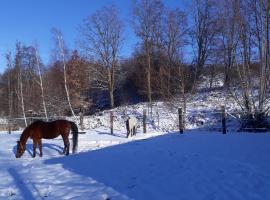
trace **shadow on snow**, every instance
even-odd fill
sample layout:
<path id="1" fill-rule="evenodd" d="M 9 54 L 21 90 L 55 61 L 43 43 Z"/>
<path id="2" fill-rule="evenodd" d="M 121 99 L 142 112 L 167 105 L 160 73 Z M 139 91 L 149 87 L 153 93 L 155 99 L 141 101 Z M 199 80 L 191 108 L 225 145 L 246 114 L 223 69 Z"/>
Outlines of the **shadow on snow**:
<path id="1" fill-rule="evenodd" d="M 47 148 L 57 152 L 62 155 L 63 149 L 64 148 L 58 145 L 47 143 L 42 143 L 43 154 L 44 156 L 44 149 L 46 149 Z M 26 143 L 26 152 L 31 156 L 33 156 L 33 145 L 32 143 L 28 143 L 27 145 Z M 16 155 L 17 147 L 17 145 L 16 145 L 14 146 L 13 147 L 13 152 L 14 156 Z M 39 149 L 37 144 L 36 150 L 36 154 L 39 156 L 40 154 Z"/>
<path id="2" fill-rule="evenodd" d="M 151 191 L 151 188 L 159 187 L 158 185 L 162 184 L 165 190 L 170 190 L 171 186 L 161 182 L 158 177 L 153 177 L 154 174 L 159 174 L 165 172 L 170 173 L 170 160 L 177 149 L 169 148 L 164 152 L 164 146 L 168 145 L 173 142 L 177 142 L 181 137 L 185 137 L 184 135 L 170 134 L 157 137 L 151 139 L 141 140 L 114 146 L 92 151 L 81 153 L 67 157 L 62 157 L 50 159 L 45 161 L 45 164 L 54 164 L 61 163 L 65 169 L 85 177 L 90 177 L 107 186 L 111 187 L 117 191 L 132 198 L 139 199 L 143 198 L 147 190 Z M 172 156 L 167 156 L 168 153 Z"/>
<path id="3" fill-rule="evenodd" d="M 230 194 L 225 190 L 220 191 L 219 187 L 228 186 L 233 182 L 244 185 L 248 183 L 255 184 L 254 177 L 258 178 L 262 175 L 260 171 L 255 171 L 249 176 L 245 175 L 250 172 L 250 163 L 255 163 L 255 168 L 259 167 L 267 173 L 270 169 L 264 165 L 269 162 L 269 157 L 260 165 L 260 159 L 257 155 L 261 150 L 257 148 L 258 152 L 253 150 L 259 143 L 262 148 L 268 143 L 263 137 L 259 137 L 257 143 L 254 144 L 249 141 L 253 139 L 254 135 L 247 135 L 247 137 L 239 138 L 237 134 L 228 135 L 207 133 L 206 134 L 187 134 L 172 133 L 148 139 L 134 141 L 97 150 L 81 153 L 67 157 L 60 157 L 47 160 L 43 163 L 51 165 L 62 164 L 63 168 L 84 177 L 92 178 L 101 183 L 131 198 L 138 199 L 192 199 L 200 197 L 206 197 L 210 192 L 213 197 L 220 199 L 228 199 Z M 270 181 L 265 181 L 265 179 L 260 179 L 264 186 L 244 194 L 250 197 L 255 193 L 264 194 L 258 192 L 266 190 L 270 185 Z M 231 190 L 232 196 L 236 197 L 238 191 Z M 206 135 L 213 135 L 207 138 Z M 245 151 L 240 150 L 244 147 Z"/>
<path id="4" fill-rule="evenodd" d="M 15 169 L 11 168 L 8 169 L 9 174 L 13 177 L 14 180 L 16 180 L 15 183 L 17 187 L 18 188 L 19 188 L 21 196 L 22 194 L 23 199 L 31 200 L 35 200 L 35 198 L 33 196 L 31 191 L 23 181 L 23 179 L 18 173 Z"/>

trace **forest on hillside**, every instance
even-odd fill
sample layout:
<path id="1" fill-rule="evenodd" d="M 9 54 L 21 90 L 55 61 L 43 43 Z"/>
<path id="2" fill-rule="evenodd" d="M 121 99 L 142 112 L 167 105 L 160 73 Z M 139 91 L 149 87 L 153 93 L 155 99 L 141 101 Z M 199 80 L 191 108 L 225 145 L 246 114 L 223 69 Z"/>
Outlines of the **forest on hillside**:
<path id="1" fill-rule="evenodd" d="M 214 79 L 218 77 L 223 91 L 235 100 L 246 117 L 261 123 L 269 111 L 270 57 L 269 36 L 270 2 L 266 0 L 194 0 L 184 7 L 184 1 L 179 1 L 179 8 L 167 8 L 162 0 L 134 0 L 130 9 L 130 20 L 124 21 L 120 18 L 118 8 L 113 5 L 107 5 L 87 17 L 80 23 L 77 31 L 80 36 L 77 42 L 80 49 L 69 49 L 65 42 L 64 35 L 56 27 L 52 31 L 55 47 L 52 51 L 52 60 L 47 66 L 43 63 L 39 54 L 38 44 L 26 44 L 22 41 L 17 41 L 15 46 L 14 55 L 9 52 L 5 53 L 7 66 L 0 77 L 0 113 L 2 117 L 27 117 L 29 109 L 37 116 L 43 117 L 69 115 L 75 115 L 82 111 L 88 115 L 100 109 L 113 108 L 119 105 L 132 103 L 146 100 L 151 108 L 153 101 L 158 100 L 168 101 L 178 95 L 184 106 L 188 96 L 194 94 L 199 91 L 200 86 L 205 80 L 209 80 L 208 88 L 212 89 Z M 131 56 L 123 58 L 120 51 L 125 41 L 125 31 L 126 27 L 131 27 L 138 40 Z"/>

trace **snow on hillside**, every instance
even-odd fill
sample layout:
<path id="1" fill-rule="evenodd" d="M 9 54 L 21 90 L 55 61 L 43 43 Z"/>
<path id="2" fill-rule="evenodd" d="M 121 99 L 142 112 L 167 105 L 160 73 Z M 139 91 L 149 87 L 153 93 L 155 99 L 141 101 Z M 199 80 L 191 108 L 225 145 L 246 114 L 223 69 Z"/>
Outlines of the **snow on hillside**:
<path id="1" fill-rule="evenodd" d="M 116 132 L 115 136 L 109 135 L 107 129 L 96 129 L 79 136 L 79 152 L 74 155 L 66 156 L 60 155 L 63 144 L 60 138 L 52 140 L 43 140 L 44 157 L 32 159 L 32 146 L 29 140 L 27 150 L 21 159 L 16 159 L 14 154 L 16 141 L 19 137 L 20 131 L 9 134 L 0 131 L 0 161 L 1 165 L 0 172 L 0 199 L 15 199 L 19 200 L 46 199 L 50 200 L 61 199 L 102 200 L 109 199 L 114 200 L 131 199 L 146 200 L 153 199 L 157 200 L 200 199 L 214 199 L 225 200 L 229 199 L 248 200 L 264 200 L 269 198 L 270 194 L 270 155 L 270 134 L 253 134 L 243 133 L 222 135 L 214 132 L 188 131 L 184 134 L 173 133 L 169 134 L 145 134 L 139 133 L 134 139 L 126 139 L 124 132 Z"/>
<path id="2" fill-rule="evenodd" d="M 228 131 L 237 131 L 239 127 L 239 121 L 234 117 L 232 117 L 237 110 L 238 106 L 235 101 L 229 98 L 225 98 L 225 95 L 219 89 L 211 91 L 202 90 L 195 95 L 191 95 L 187 97 L 187 110 L 185 116 L 185 121 L 186 129 L 197 129 L 211 131 L 220 131 L 221 127 L 221 115 L 220 111 L 221 105 L 225 105 L 226 111 L 232 115 L 228 114 L 227 117 Z M 178 131 L 178 108 L 182 106 L 182 99 L 177 97 L 168 102 L 154 102 L 153 104 L 152 117 L 149 112 L 147 119 L 147 130 L 151 132 L 154 131 L 163 132 Z M 116 108 L 112 110 L 114 114 L 114 129 L 117 131 L 125 132 L 126 127 L 125 122 L 128 116 L 133 116 L 137 118 L 139 123 L 139 129 L 142 130 L 143 109 L 145 109 L 150 112 L 148 109 L 147 102 L 138 103 L 138 104 L 122 106 Z M 105 128 L 106 129 L 110 128 L 110 114 L 111 110 L 104 110 L 93 115 L 84 117 L 84 128 L 87 129 Z M 79 125 L 79 115 L 75 118 L 71 117 L 65 117 L 66 119 L 74 121 Z M 4 119 L 0 120 L 0 125 L 6 129 L 7 125 L 7 120 Z M 17 120 L 18 124 L 24 125 L 24 122 L 22 118 Z"/>
<path id="3" fill-rule="evenodd" d="M 187 97 L 187 112 L 185 118 L 187 129 L 193 129 L 212 130 L 216 131 L 220 129 L 220 109 L 221 105 L 225 105 L 227 112 L 234 113 L 238 107 L 232 99 L 225 98 L 221 91 L 217 91 L 207 92 L 206 90 L 196 95 Z M 181 100 L 178 97 L 168 102 L 157 102 L 153 103 L 152 118 L 149 113 L 147 120 L 147 127 L 149 131 L 160 131 L 165 132 L 178 130 L 178 107 L 182 106 Z M 133 116 L 137 118 L 139 122 L 139 128 L 142 129 L 143 108 L 148 111 L 147 103 L 140 103 L 138 104 L 118 107 L 113 110 L 114 114 L 114 128 L 119 131 L 125 131 L 125 121 L 128 116 Z M 105 128 L 110 128 L 110 110 L 106 110 L 97 113 L 91 116 L 86 116 L 84 119 L 84 125 L 86 129 Z M 228 131 L 235 131 L 239 126 L 237 120 L 230 115 L 227 115 L 228 123 Z M 75 120 L 79 124 L 78 117 Z M 72 120 L 75 118 L 69 118 Z"/>

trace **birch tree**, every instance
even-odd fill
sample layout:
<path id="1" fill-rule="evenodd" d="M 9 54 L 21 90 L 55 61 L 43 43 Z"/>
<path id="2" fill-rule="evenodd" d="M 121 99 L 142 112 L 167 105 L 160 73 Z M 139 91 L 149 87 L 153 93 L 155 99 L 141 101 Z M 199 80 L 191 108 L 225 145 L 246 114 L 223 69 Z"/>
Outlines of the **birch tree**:
<path id="1" fill-rule="evenodd" d="M 23 90 L 23 86 L 22 71 L 22 67 L 21 63 L 22 59 L 21 48 L 20 43 L 17 43 L 16 45 L 16 49 L 15 64 L 17 69 L 18 77 L 17 75 L 18 81 L 18 90 L 19 88 L 18 95 L 18 99 L 20 99 L 22 112 L 23 120 L 24 118 L 25 127 L 27 127 L 27 123 L 25 111 L 24 95 Z"/>
<path id="2" fill-rule="evenodd" d="M 269 95 L 270 90 L 269 85 L 270 68 L 269 63 L 269 1 L 265 0 L 251 0 L 247 1 L 236 1 L 237 25 L 237 32 L 239 39 L 237 46 L 233 50 L 233 55 L 234 65 L 237 70 L 239 81 L 234 87 L 230 87 L 231 93 L 242 110 L 242 128 L 263 128 L 268 127 L 267 117 L 269 114 L 270 106 L 268 105 L 270 96 Z M 254 66 L 257 66 L 258 76 L 254 72 Z"/>
<path id="3" fill-rule="evenodd" d="M 12 85 L 11 87 L 12 82 L 11 79 L 12 79 L 11 75 L 12 71 L 12 63 L 11 58 L 11 54 L 10 52 L 6 54 L 7 69 L 8 77 L 8 81 L 7 79 L 8 83 L 8 113 L 9 122 L 10 124 L 10 120 L 12 115 L 13 108 L 12 107 L 13 102 L 12 101 Z"/>
<path id="4" fill-rule="evenodd" d="M 43 107 L 45 117 L 48 122 L 48 117 L 47 112 L 45 100 L 44 89 L 43 81 L 41 73 L 40 62 L 39 58 L 38 51 L 37 47 L 34 48 L 35 52 L 35 56 L 36 62 L 38 73 L 38 75 L 39 79 L 38 84 L 40 87 L 41 91 L 41 95 Z"/>
<path id="5" fill-rule="evenodd" d="M 270 62 L 270 54 L 269 35 L 270 15 L 269 17 L 270 11 L 270 3 L 268 0 L 264 1 L 265 0 L 260 0 L 259 4 L 260 14 L 261 28 L 262 32 L 260 41 L 258 37 L 259 46 L 259 50 L 261 46 L 261 48 L 260 53 L 261 51 L 261 57 L 260 55 L 261 60 L 260 65 L 261 63 L 260 78 L 260 86 L 259 92 L 260 90 L 259 99 L 259 112 L 264 112 L 269 109 L 267 108 L 265 111 L 265 106 L 267 98 L 269 98 L 268 91 L 269 93 L 269 88 Z"/>
<path id="6" fill-rule="evenodd" d="M 66 54 L 65 50 L 63 37 L 61 31 L 57 30 L 58 29 L 53 29 L 53 33 L 54 33 L 56 38 L 59 51 L 63 67 L 64 85 L 67 99 L 70 110 L 72 115 L 75 117 L 75 114 L 72 107 L 70 97 L 69 91 L 67 83 L 67 79 L 66 62 Z"/>

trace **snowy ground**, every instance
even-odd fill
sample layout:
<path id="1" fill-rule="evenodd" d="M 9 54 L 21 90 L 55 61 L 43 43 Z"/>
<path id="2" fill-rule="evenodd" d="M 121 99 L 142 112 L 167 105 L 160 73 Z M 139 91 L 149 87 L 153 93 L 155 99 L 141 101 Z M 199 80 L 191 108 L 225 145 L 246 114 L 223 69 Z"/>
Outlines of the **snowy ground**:
<path id="1" fill-rule="evenodd" d="M 234 199 L 245 200 L 268 199 L 270 195 L 270 134 L 233 133 L 225 135 L 218 133 L 192 130 L 182 135 L 176 133 L 164 134 L 151 133 L 147 135 L 139 134 L 133 139 L 126 139 L 120 130 L 115 136 L 108 135 L 109 129 L 94 129 L 79 137 L 79 152 L 75 155 L 66 156 L 60 155 L 63 145 L 60 138 L 53 140 L 43 140 L 44 157 L 31 158 L 32 148 L 31 141 L 28 142 L 27 150 L 21 159 L 16 159 L 14 153 L 16 141 L 19 137 L 20 132 L 9 134 L 0 131 L 0 199 L 23 199 L 27 200 L 38 199 L 77 199 L 106 200 L 137 199 L 141 200 L 188 199 L 194 200 L 199 199 L 209 200 L 214 199 L 223 200 Z"/>

